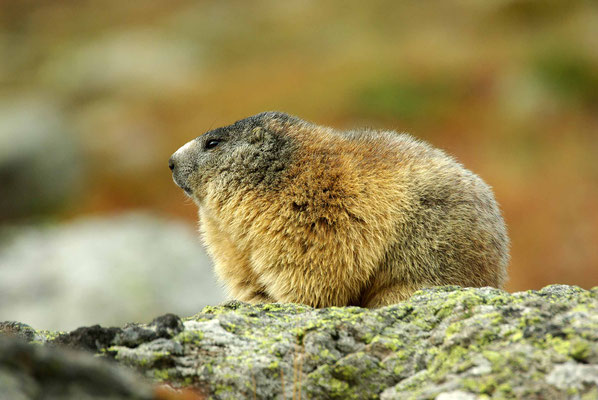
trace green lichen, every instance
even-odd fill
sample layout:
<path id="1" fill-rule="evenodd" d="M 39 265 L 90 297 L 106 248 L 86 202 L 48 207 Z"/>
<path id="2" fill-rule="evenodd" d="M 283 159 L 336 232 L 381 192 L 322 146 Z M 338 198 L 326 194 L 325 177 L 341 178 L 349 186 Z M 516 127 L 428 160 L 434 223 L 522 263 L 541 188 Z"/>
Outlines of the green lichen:
<path id="1" fill-rule="evenodd" d="M 146 369 L 147 367 L 151 365 L 150 360 L 146 358 L 142 358 L 137 361 L 138 366 L 142 368 L 142 369 Z"/>
<path id="2" fill-rule="evenodd" d="M 192 330 L 184 330 L 177 335 L 174 339 L 183 344 L 194 344 L 198 345 L 202 341 L 204 337 L 204 333 L 202 331 Z"/>
<path id="3" fill-rule="evenodd" d="M 583 400 L 594 400 L 598 398 L 598 388 L 595 387 L 591 389 L 587 393 L 583 394 L 581 398 Z"/>
<path id="4" fill-rule="evenodd" d="M 171 375 L 169 370 L 167 369 L 154 369 L 152 373 L 153 377 L 157 380 L 163 382 L 172 380 L 171 379 Z"/>
<path id="5" fill-rule="evenodd" d="M 491 395 L 494 391 L 498 385 L 494 377 L 490 375 L 490 376 L 479 377 L 475 378 L 467 378 L 462 381 L 463 387 L 472 392 L 479 394 L 484 394 Z"/>
<path id="6" fill-rule="evenodd" d="M 227 393 L 231 393 L 235 391 L 231 385 L 219 384 L 217 384 L 214 389 L 214 393 L 216 396 L 220 396 Z"/>
<path id="7" fill-rule="evenodd" d="M 344 381 L 353 381 L 357 378 L 357 374 L 358 370 L 355 366 L 349 365 L 340 365 L 336 364 L 332 370 L 332 374 L 336 376 Z"/>
<path id="8" fill-rule="evenodd" d="M 598 290 L 588 291 L 573 287 L 556 286 L 538 291 L 510 294 L 499 290 L 447 287 L 421 290 L 406 302 L 374 310 L 351 307 L 314 308 L 290 304 L 251 305 L 235 302 L 206 308 L 186 321 L 211 322 L 205 325 L 186 324 L 188 328 L 173 337 L 152 342 L 150 346 L 129 347 L 122 345 L 109 347 L 105 352 L 120 361 L 147 371 L 158 380 L 208 387 L 213 398 L 267 397 L 285 382 L 287 397 L 291 397 L 290 390 L 302 387 L 302 397 L 321 398 L 378 398 L 382 391 L 393 389 L 405 397 L 434 399 L 447 381 L 459 389 L 483 398 L 544 397 L 555 394 L 555 387 L 546 388 L 546 377 L 554 364 L 567 362 L 592 363 L 597 356 L 595 316 L 598 311 Z M 583 398 L 589 388 L 577 393 Z M 230 333 L 223 335 L 218 325 Z M 161 341 L 170 345 L 160 348 Z"/>
<path id="9" fill-rule="evenodd" d="M 402 365 L 398 365 L 393 368 L 393 374 L 399 376 L 397 375 L 401 375 L 405 370 L 405 367 Z"/>
<path id="10" fill-rule="evenodd" d="M 445 332 L 447 339 L 461 331 L 463 327 L 463 322 L 459 321 L 456 322 L 448 326 Z"/>
<path id="11" fill-rule="evenodd" d="M 570 341 L 569 355 L 574 359 L 581 362 L 585 362 L 591 353 L 591 347 L 590 343 L 584 340 L 578 339 Z"/>
<path id="12" fill-rule="evenodd" d="M 35 330 L 36 334 L 42 337 L 47 341 L 52 341 L 59 337 L 61 335 L 65 334 L 67 333 L 63 331 L 59 331 L 39 330 Z"/>

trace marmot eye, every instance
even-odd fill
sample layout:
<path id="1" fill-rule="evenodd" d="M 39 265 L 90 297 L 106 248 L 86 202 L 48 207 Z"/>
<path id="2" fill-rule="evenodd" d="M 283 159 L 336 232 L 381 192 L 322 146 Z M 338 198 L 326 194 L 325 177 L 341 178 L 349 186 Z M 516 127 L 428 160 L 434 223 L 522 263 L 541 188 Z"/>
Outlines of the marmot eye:
<path id="1" fill-rule="evenodd" d="M 220 140 L 215 139 L 211 139 L 207 141 L 206 141 L 205 145 L 205 149 L 211 149 L 217 146 L 220 142 Z"/>

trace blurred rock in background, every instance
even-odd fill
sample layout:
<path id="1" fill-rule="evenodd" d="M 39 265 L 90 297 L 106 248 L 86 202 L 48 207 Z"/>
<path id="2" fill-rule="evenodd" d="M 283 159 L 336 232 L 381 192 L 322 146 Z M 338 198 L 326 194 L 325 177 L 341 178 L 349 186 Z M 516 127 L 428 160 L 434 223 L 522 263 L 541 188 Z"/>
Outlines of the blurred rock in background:
<path id="1" fill-rule="evenodd" d="M 0 98 L 0 222 L 19 219 L 27 219 L 59 210 L 70 198 L 81 183 L 83 164 L 74 138 L 60 108 L 52 99 L 26 95 L 19 97 Z"/>
<path id="2" fill-rule="evenodd" d="M 186 224 L 135 212 L 134 214 L 97 218 L 85 218 L 54 226 L 3 228 L 0 238 L 0 320 L 19 320 L 43 329 L 69 330 L 82 325 L 120 325 L 131 321 L 147 322 L 159 314 L 170 312 L 191 315 L 200 311 L 205 305 L 216 304 L 225 298 L 215 281 L 209 260 L 203 251 L 196 232 Z"/>

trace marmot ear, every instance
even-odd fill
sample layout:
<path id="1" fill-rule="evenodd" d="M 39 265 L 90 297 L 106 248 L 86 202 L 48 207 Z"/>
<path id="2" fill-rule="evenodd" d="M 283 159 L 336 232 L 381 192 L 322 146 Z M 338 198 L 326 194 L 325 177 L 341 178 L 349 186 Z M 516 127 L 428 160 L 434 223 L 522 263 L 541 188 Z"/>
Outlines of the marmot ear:
<path id="1" fill-rule="evenodd" d="M 256 127 L 251 130 L 249 137 L 249 142 L 252 144 L 262 142 L 267 138 L 270 136 L 269 132 L 265 129 L 262 127 Z"/>

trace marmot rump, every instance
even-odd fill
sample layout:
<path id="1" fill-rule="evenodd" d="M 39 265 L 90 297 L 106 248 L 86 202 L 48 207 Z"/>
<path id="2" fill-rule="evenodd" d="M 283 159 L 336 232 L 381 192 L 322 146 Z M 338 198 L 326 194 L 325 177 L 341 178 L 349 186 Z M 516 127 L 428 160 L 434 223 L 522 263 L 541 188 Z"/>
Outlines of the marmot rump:
<path id="1" fill-rule="evenodd" d="M 201 235 L 215 264 L 215 271 L 235 299 L 251 302 L 293 302 L 318 307 L 355 305 L 365 307 L 379 307 L 404 300 L 420 288 L 439 285 L 488 286 L 501 287 L 505 280 L 509 245 L 504 222 L 490 187 L 446 153 L 408 135 L 389 131 L 360 130 L 340 131 L 316 125 L 280 112 L 265 112 L 210 131 L 187 143 L 172 156 L 169 163 L 175 182 L 198 204 Z"/>

